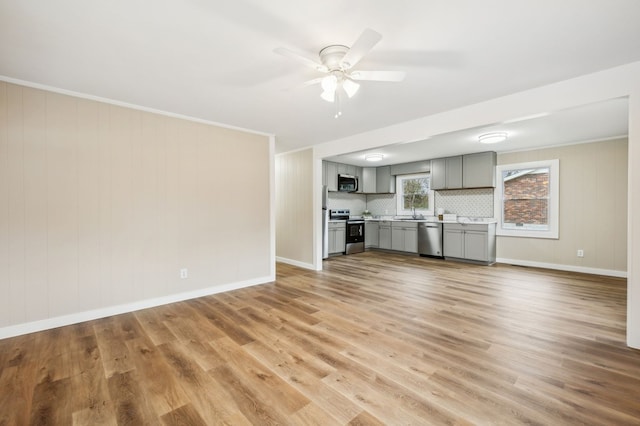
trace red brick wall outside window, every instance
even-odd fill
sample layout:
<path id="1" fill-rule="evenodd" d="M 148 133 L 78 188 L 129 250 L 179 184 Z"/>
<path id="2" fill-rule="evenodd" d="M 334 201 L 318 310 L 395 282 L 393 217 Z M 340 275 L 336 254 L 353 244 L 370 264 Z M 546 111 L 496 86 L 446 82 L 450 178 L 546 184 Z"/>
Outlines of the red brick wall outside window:
<path id="1" fill-rule="evenodd" d="M 542 173 L 531 173 L 509 179 L 504 181 L 504 189 L 503 196 L 504 202 L 503 223 L 543 225 L 549 224 L 548 210 L 549 186 L 549 171 Z"/>

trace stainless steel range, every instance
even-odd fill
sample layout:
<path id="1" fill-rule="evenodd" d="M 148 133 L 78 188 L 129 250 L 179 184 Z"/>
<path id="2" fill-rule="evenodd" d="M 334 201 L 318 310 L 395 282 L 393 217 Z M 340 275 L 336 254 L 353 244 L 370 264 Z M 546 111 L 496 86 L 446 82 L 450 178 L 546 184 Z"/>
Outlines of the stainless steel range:
<path id="1" fill-rule="evenodd" d="M 341 210 L 330 210 L 330 218 L 333 220 L 346 220 L 345 254 L 351 254 L 364 252 L 365 230 L 365 224 L 363 219 L 350 219 L 350 209 L 343 209 Z"/>

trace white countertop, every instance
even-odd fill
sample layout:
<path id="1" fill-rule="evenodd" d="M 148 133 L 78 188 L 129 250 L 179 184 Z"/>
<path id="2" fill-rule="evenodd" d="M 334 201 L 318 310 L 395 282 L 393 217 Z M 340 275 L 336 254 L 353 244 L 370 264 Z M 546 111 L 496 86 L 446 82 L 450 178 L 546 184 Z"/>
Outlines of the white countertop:
<path id="1" fill-rule="evenodd" d="M 379 221 L 410 222 L 423 223 L 427 222 L 436 223 L 468 224 L 484 224 L 497 223 L 497 220 L 494 218 L 479 218 L 463 217 L 459 217 L 454 221 L 450 221 L 438 220 L 437 217 L 426 217 L 423 219 L 401 219 L 396 216 L 383 216 L 379 217 L 365 217 L 365 221 Z"/>

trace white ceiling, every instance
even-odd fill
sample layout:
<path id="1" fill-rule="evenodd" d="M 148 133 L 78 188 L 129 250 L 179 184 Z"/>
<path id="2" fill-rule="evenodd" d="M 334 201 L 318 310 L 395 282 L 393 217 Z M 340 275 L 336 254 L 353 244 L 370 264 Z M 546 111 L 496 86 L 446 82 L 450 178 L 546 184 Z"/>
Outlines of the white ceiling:
<path id="1" fill-rule="evenodd" d="M 346 154 L 327 158 L 332 161 L 360 166 L 378 166 L 402 163 L 484 151 L 509 152 L 549 146 L 556 146 L 597 141 L 625 137 L 628 133 L 628 98 L 618 98 L 566 110 L 553 112 L 542 112 L 533 117 L 522 117 L 504 122 L 435 136 L 427 140 L 386 146 L 381 148 Z M 478 136 L 492 132 L 507 132 L 507 141 L 495 144 L 478 144 Z M 383 160 L 374 163 L 366 161 L 364 156 L 369 153 L 380 153 L 384 155 Z"/>
<path id="2" fill-rule="evenodd" d="M 175 0 L 171 1 L 131 0 L 100 1 L 96 0 L 0 0 L 0 76 L 16 79 L 276 135 L 277 151 L 281 152 L 325 142 L 620 65 L 640 60 L 640 1 L 636 0 L 483 0 L 436 1 L 432 0 L 327 0 L 312 2 L 289 0 Z M 382 33 L 384 39 L 358 64 L 357 69 L 404 70 L 408 75 L 403 83 L 365 82 L 356 96 L 343 104 L 343 116 L 333 119 L 334 107 L 321 99 L 319 86 L 296 88 L 300 83 L 321 75 L 315 71 L 272 51 L 281 46 L 314 57 L 321 48 L 331 44 L 352 44 L 366 27 Z M 431 144 L 428 158 L 470 151 L 461 140 L 476 136 L 477 129 L 456 136 L 460 140 Z M 558 141 L 566 139 L 559 129 L 544 129 L 542 118 L 528 121 L 532 132 L 555 131 Z M 524 130 L 523 122 L 511 125 L 513 136 Z M 622 102 L 613 102 L 609 110 L 620 112 Z M 418 144 L 406 144 L 396 152 L 416 148 Z M 583 125 L 593 120 L 567 117 Z M 580 138 L 593 139 L 602 135 L 582 134 Z M 535 139 L 532 135 L 522 147 Z"/>

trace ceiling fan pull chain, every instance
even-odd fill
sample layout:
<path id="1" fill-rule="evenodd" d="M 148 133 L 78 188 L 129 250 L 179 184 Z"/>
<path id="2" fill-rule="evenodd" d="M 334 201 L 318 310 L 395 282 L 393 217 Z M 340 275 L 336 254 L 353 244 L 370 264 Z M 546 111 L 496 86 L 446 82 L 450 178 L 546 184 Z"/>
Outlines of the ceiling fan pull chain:
<path id="1" fill-rule="evenodd" d="M 335 96 L 336 113 L 334 117 L 335 118 L 337 119 L 338 118 L 342 115 L 341 108 L 341 103 L 340 101 L 341 95 L 339 91 L 336 91 Z"/>

